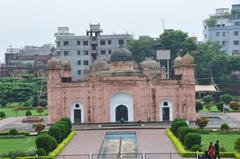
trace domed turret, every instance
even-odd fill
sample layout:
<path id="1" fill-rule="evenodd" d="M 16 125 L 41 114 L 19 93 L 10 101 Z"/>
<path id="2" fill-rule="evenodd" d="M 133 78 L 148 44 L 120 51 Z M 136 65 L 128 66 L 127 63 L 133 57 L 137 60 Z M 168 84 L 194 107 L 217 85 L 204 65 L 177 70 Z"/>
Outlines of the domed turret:
<path id="1" fill-rule="evenodd" d="M 142 68 L 145 69 L 143 68 L 152 69 L 160 69 L 160 64 L 156 61 L 150 58 L 147 58 L 146 60 L 140 63 L 141 68 Z"/>
<path id="2" fill-rule="evenodd" d="M 185 54 L 182 58 L 182 63 L 185 64 L 194 64 L 194 59 L 191 55 L 187 53 L 188 54 Z"/>
<path id="3" fill-rule="evenodd" d="M 64 59 L 61 63 L 64 68 L 70 68 L 71 66 L 70 61 L 65 59 L 65 61 Z"/>
<path id="4" fill-rule="evenodd" d="M 174 62 L 174 66 L 180 66 L 182 63 L 182 57 L 178 56 L 179 57 L 175 58 Z"/>
<path id="5" fill-rule="evenodd" d="M 60 60 L 54 57 L 53 57 L 49 60 L 48 61 L 48 67 L 52 67 L 51 68 L 55 67 L 61 63 Z"/>
<path id="6" fill-rule="evenodd" d="M 132 61 L 133 59 L 132 60 L 132 55 L 130 51 L 128 49 L 124 48 L 119 48 L 114 50 L 113 51 L 111 56 L 111 60 L 112 62 L 125 61 Z"/>

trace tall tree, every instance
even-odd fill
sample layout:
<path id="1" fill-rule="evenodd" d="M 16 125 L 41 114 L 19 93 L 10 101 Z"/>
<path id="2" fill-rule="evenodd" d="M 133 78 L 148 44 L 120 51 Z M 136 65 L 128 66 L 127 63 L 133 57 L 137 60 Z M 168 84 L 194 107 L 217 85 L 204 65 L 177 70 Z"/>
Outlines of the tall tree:
<path id="1" fill-rule="evenodd" d="M 128 45 L 128 49 L 132 52 L 133 59 L 137 62 L 139 63 L 140 62 L 144 60 L 145 60 L 146 57 L 152 57 L 154 53 L 153 48 L 153 40 L 150 38 L 145 38 L 143 39 L 137 40 L 133 40 L 129 41 Z"/>

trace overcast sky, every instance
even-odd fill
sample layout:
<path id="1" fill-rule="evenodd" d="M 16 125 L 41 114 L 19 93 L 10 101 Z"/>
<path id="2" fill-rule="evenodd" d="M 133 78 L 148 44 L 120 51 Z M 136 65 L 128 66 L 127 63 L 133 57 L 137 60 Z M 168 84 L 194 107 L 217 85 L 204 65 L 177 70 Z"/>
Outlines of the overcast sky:
<path id="1" fill-rule="evenodd" d="M 100 23 L 104 31 L 104 34 L 119 33 L 132 33 L 136 39 L 140 35 L 149 35 L 153 37 L 158 37 L 163 31 L 162 19 L 164 19 L 165 28 L 179 29 L 189 33 L 190 36 L 194 35 L 198 37 L 198 40 L 202 40 L 202 20 L 206 18 L 210 13 L 214 13 L 216 8 L 231 8 L 232 4 L 240 3 L 240 0 L 0 0 L 0 61 L 4 62 L 4 53 L 9 45 L 13 47 L 22 47 L 25 45 L 35 45 L 39 46 L 48 43 L 54 43 L 54 34 L 57 30 L 57 26 L 66 26 L 70 27 L 70 31 L 78 35 L 80 34 L 84 34 L 90 23 Z"/>

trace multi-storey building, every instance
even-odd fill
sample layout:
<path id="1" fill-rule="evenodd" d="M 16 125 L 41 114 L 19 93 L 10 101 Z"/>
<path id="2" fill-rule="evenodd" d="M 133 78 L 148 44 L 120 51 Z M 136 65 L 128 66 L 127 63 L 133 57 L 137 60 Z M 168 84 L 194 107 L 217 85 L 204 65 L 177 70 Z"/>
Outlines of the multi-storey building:
<path id="1" fill-rule="evenodd" d="M 100 24 L 96 24 L 94 25 L 90 24 L 90 28 L 85 35 L 78 36 L 73 33 L 70 33 L 68 27 L 58 27 L 58 31 L 55 35 L 56 39 L 56 55 L 62 60 L 69 60 L 71 64 L 71 71 L 72 79 L 76 81 L 77 80 L 81 80 L 85 78 L 85 74 L 89 69 L 91 64 L 94 60 L 99 59 L 107 61 L 110 59 L 112 51 L 120 47 L 127 47 L 128 40 L 132 40 L 133 36 L 129 34 L 120 34 L 104 35 L 100 35 L 104 31 L 100 28 Z"/>
<path id="2" fill-rule="evenodd" d="M 37 76 L 46 76 L 47 72 L 46 71 L 46 67 L 47 61 L 51 58 L 54 51 L 54 46 L 50 44 L 47 44 L 40 47 L 32 46 L 26 46 L 22 49 L 18 48 L 8 48 L 6 53 L 5 54 L 5 64 L 0 66 L 0 75 L 1 77 L 6 76 L 19 76 L 20 74 L 27 73 L 32 73 L 36 75 Z"/>
<path id="3" fill-rule="evenodd" d="M 204 40 L 210 40 L 218 42 L 222 47 L 222 50 L 226 51 L 229 55 L 238 56 L 240 55 L 240 4 L 235 4 L 237 5 L 232 5 L 232 8 L 230 12 L 228 8 L 224 8 L 216 9 L 216 13 L 214 15 L 210 15 L 210 17 L 203 22 L 204 26 L 203 35 L 204 33 Z"/>

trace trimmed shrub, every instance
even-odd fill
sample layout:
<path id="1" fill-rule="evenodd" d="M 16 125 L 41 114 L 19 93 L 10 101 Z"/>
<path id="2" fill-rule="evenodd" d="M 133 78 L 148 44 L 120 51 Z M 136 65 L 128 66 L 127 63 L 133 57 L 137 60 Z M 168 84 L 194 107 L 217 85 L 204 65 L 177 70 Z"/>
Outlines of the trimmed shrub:
<path id="1" fill-rule="evenodd" d="M 229 130 L 230 128 L 228 124 L 227 123 L 223 123 L 220 127 L 221 130 Z"/>
<path id="2" fill-rule="evenodd" d="M 5 112 L 0 112 L 0 119 L 2 119 L 6 117 L 6 116 Z"/>
<path id="3" fill-rule="evenodd" d="M 32 107 L 33 101 L 31 97 L 30 99 L 29 99 L 25 102 L 23 104 L 24 107 Z"/>
<path id="4" fill-rule="evenodd" d="M 60 131 L 62 139 L 61 139 L 62 141 L 65 137 L 66 139 L 67 133 L 66 129 L 67 131 L 67 129 L 64 123 L 61 123 L 59 122 L 53 125 L 57 127 L 61 130 Z"/>
<path id="5" fill-rule="evenodd" d="M 223 111 L 223 106 L 224 102 L 218 102 L 216 105 L 218 110 L 221 111 Z"/>
<path id="6" fill-rule="evenodd" d="M 175 135 L 177 136 L 177 132 L 179 127 L 183 126 L 188 127 L 187 123 L 185 121 L 181 120 L 182 121 L 177 121 L 173 124 L 172 131 L 174 134 Z"/>
<path id="7" fill-rule="evenodd" d="M 196 120 L 196 125 L 201 129 L 202 129 L 207 126 L 208 122 L 208 121 L 207 117 L 201 117 Z"/>
<path id="8" fill-rule="evenodd" d="M 196 112 L 198 112 L 203 109 L 203 105 L 200 101 L 196 101 Z"/>
<path id="9" fill-rule="evenodd" d="M 11 151 L 5 154 L 1 154 L 0 158 L 7 159 L 11 158 L 9 159 L 15 159 L 20 157 L 31 156 L 35 156 L 35 152 L 33 151 Z"/>
<path id="10" fill-rule="evenodd" d="M 197 144 L 196 144 L 192 146 L 190 150 L 193 152 L 197 152 L 197 151 L 201 152 L 202 150 L 201 151 L 201 146 Z"/>
<path id="11" fill-rule="evenodd" d="M 42 107 L 37 107 L 36 110 L 40 115 L 44 112 L 44 108 Z"/>
<path id="12" fill-rule="evenodd" d="M 182 130 L 183 129 L 187 127 L 188 128 L 187 126 L 182 126 L 178 128 L 177 133 L 177 137 L 180 138 L 180 133 Z"/>
<path id="13" fill-rule="evenodd" d="M 229 101 L 232 101 L 233 97 L 232 96 L 228 94 L 225 94 L 220 96 L 220 101 L 221 101 L 227 104 L 231 102 Z"/>
<path id="14" fill-rule="evenodd" d="M 45 99 L 40 99 L 39 101 L 39 105 L 43 107 L 46 107 L 47 105 L 47 100 Z"/>
<path id="15" fill-rule="evenodd" d="M 64 138 L 66 138 L 69 133 L 70 133 L 70 128 L 69 130 L 68 123 L 65 121 L 60 121 L 62 120 L 59 121 L 55 124 L 61 124 L 65 126 L 65 130 L 66 134 Z"/>
<path id="16" fill-rule="evenodd" d="M 47 156 L 47 155 L 46 151 L 42 148 L 38 148 L 36 151 L 36 154 L 39 156 Z"/>
<path id="17" fill-rule="evenodd" d="M 32 116 L 32 113 L 29 109 L 27 112 L 26 110 L 25 116 Z"/>
<path id="18" fill-rule="evenodd" d="M 63 118 L 62 117 L 60 121 L 66 121 L 68 125 L 70 132 L 72 128 L 72 124 L 70 118 L 66 117 Z"/>
<path id="19" fill-rule="evenodd" d="M 16 129 L 14 128 L 9 130 L 9 135 L 17 135 L 18 133 Z"/>
<path id="20" fill-rule="evenodd" d="M 42 134 L 38 136 L 35 141 L 36 145 L 37 148 L 41 148 L 45 150 L 47 154 L 52 151 L 57 147 L 57 143 L 56 139 L 51 136 L 47 134 Z"/>
<path id="21" fill-rule="evenodd" d="M 232 110 L 239 110 L 239 105 L 237 101 L 231 101 L 229 105 Z"/>
<path id="22" fill-rule="evenodd" d="M 194 132 L 195 131 L 191 128 L 187 127 L 185 127 L 181 128 L 181 131 L 179 133 L 179 138 L 182 143 L 184 142 L 184 137 L 185 139 L 186 134 Z"/>
<path id="23" fill-rule="evenodd" d="M 60 130 L 60 128 L 54 125 L 50 127 L 48 131 L 48 134 L 56 139 L 56 140 L 59 144 L 62 140 L 61 128 Z"/>
<path id="24" fill-rule="evenodd" d="M 202 144 L 201 143 L 201 136 L 199 134 L 195 133 L 189 133 L 185 136 L 184 140 L 184 144 L 187 149 L 190 149 L 192 146 L 197 144 L 198 145 Z"/>

